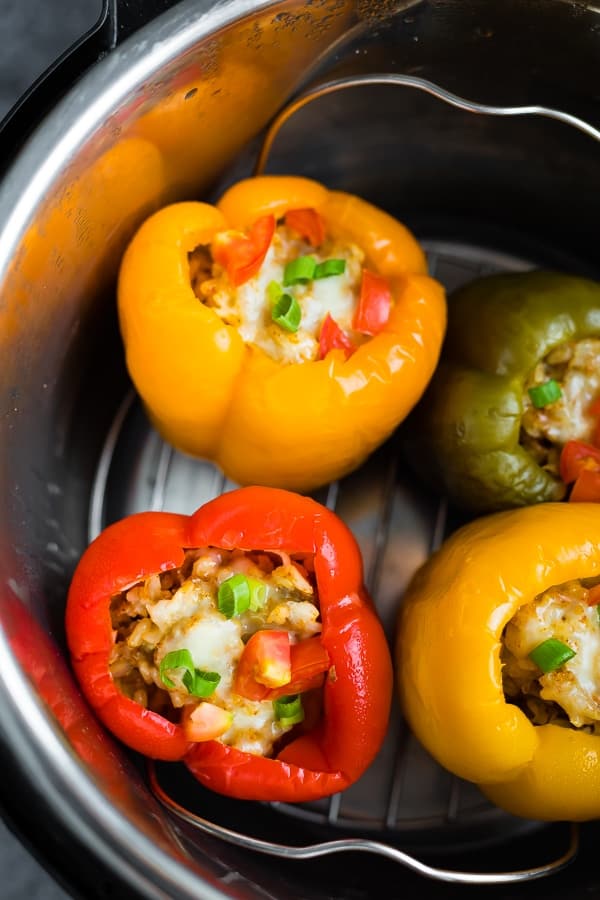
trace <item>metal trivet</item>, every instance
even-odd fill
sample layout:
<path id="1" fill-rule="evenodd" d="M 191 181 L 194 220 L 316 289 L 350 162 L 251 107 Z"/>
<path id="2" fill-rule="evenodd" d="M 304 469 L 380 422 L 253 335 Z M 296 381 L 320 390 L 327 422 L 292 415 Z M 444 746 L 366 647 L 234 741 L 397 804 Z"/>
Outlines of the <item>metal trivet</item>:
<path id="1" fill-rule="evenodd" d="M 532 116 L 549 118 L 575 128 L 600 142 L 600 131 L 581 118 L 557 109 L 540 105 L 511 106 L 507 107 L 491 105 L 470 101 L 455 94 L 428 80 L 419 77 L 395 73 L 375 73 L 367 75 L 349 76 L 322 83 L 300 95 L 283 109 L 274 119 L 268 129 L 261 148 L 258 154 L 253 174 L 261 174 L 264 170 L 273 142 L 284 124 L 297 112 L 307 104 L 330 94 L 351 88 L 378 85 L 391 85 L 412 88 L 429 94 L 451 106 L 476 114 L 505 117 L 527 117 Z"/>
<path id="2" fill-rule="evenodd" d="M 330 856 L 335 853 L 362 852 L 383 856 L 425 877 L 454 884 L 513 884 L 519 881 L 533 881 L 558 872 L 574 860 L 579 848 L 579 827 L 574 822 L 564 827 L 569 829 L 569 841 L 567 849 L 561 856 L 544 865 L 504 872 L 468 872 L 457 869 L 443 869 L 436 866 L 431 866 L 410 854 L 384 843 L 366 838 L 343 838 L 332 841 L 323 841 L 298 847 L 291 844 L 277 844 L 272 841 L 265 841 L 215 824 L 190 811 L 178 803 L 163 790 L 158 780 L 154 763 L 149 759 L 147 763 L 148 778 L 153 795 L 172 813 L 198 830 L 243 849 L 291 860 L 315 859 L 319 856 Z"/>
<path id="3" fill-rule="evenodd" d="M 247 850 L 295 861 L 300 861 L 345 852 L 366 852 L 387 858 L 421 875 L 436 881 L 459 884 L 481 885 L 504 884 L 536 880 L 560 871 L 574 859 L 579 847 L 579 827 L 574 823 L 564 826 L 570 830 L 568 848 L 560 857 L 546 864 L 525 869 L 487 873 L 442 868 L 430 865 L 403 851 L 383 842 L 358 837 L 324 841 L 303 846 L 287 845 L 255 838 L 213 823 L 190 811 L 172 799 L 160 786 L 154 763 L 148 759 L 147 770 L 151 789 L 156 798 L 173 814 L 199 831 Z"/>
<path id="4" fill-rule="evenodd" d="M 388 735 L 375 763 L 357 784 L 330 798 L 307 804 L 270 804 L 274 809 L 318 826 L 354 832 L 354 836 L 298 847 L 261 840 L 217 825 L 183 807 L 160 787 L 153 762 L 148 766 L 150 789 L 167 809 L 199 830 L 246 849 L 297 861 L 349 850 L 382 855 L 426 877 L 439 881 L 466 884 L 501 884 L 534 880 L 557 872 L 574 859 L 578 848 L 578 827 L 571 824 L 567 851 L 551 862 L 527 869 L 484 873 L 436 868 L 387 843 L 362 836 L 369 832 L 414 845 L 416 841 L 446 848 L 490 846 L 541 828 L 542 824 L 512 817 L 488 802 L 474 786 L 451 775 L 434 762 L 409 732 L 397 708 L 393 712 Z M 339 514 L 356 536 L 365 562 L 366 583 L 391 642 L 398 604 L 411 576 L 452 529 L 443 498 L 438 504 L 419 495 L 409 477 L 404 484 L 399 477 L 397 448 L 392 437 L 360 470 L 312 495 Z M 161 509 L 188 514 L 209 499 L 235 487 L 211 463 L 186 457 L 164 443 L 148 422 L 134 391 L 125 400 L 109 433 L 97 471 L 90 510 L 89 537 L 91 541 L 109 522 L 136 511 Z M 498 116 L 543 116 L 570 125 L 600 142 L 600 131 L 573 115 L 543 106 L 494 107 L 465 100 L 428 81 L 400 74 L 378 74 L 338 79 L 304 92 L 277 115 L 267 132 L 255 166 L 255 174 L 263 173 L 272 144 L 284 123 L 305 104 L 346 88 L 378 84 L 394 84 L 424 91 L 449 104 L 474 113 Z M 504 271 L 524 271 L 539 264 L 476 246 L 439 241 L 421 242 L 428 255 L 429 271 L 450 291 L 480 275 Z"/>

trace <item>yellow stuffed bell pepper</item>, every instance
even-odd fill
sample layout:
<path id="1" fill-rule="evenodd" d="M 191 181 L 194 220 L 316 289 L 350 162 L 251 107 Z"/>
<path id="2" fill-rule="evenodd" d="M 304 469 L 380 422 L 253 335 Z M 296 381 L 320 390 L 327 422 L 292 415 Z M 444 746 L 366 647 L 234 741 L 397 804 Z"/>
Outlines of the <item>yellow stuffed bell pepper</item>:
<path id="1" fill-rule="evenodd" d="M 589 820 L 600 815 L 600 505 L 551 503 L 491 515 L 460 528 L 417 572 L 408 588 L 399 617 L 396 647 L 400 696 L 406 719 L 418 739 L 436 760 L 453 773 L 477 784 L 493 803 L 515 815 L 538 820 Z"/>
<path id="2" fill-rule="evenodd" d="M 156 428 L 167 441 L 186 453 L 215 461 L 231 480 L 307 491 L 350 472 L 389 436 L 420 398 L 436 366 L 445 330 L 446 310 L 443 287 L 427 276 L 424 253 L 411 233 L 393 217 L 353 195 L 332 191 L 309 179 L 287 176 L 260 176 L 236 183 L 215 206 L 199 202 L 176 203 L 155 213 L 138 229 L 123 258 L 118 285 L 119 314 L 128 370 Z"/>

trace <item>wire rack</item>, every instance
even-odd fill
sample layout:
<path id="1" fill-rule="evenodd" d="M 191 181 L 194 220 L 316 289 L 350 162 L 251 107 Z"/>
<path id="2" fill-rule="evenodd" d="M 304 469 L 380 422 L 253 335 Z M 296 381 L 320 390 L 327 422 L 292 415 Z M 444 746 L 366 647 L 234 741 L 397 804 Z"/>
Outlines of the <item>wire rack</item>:
<path id="1" fill-rule="evenodd" d="M 302 820 L 336 837 L 303 848 L 264 841 L 214 824 L 181 805 L 161 787 L 155 766 L 149 766 L 149 781 L 154 794 L 175 815 L 204 832 L 260 853 L 298 860 L 348 850 L 379 853 L 431 879 L 448 882 L 488 884 L 532 880 L 558 871 L 574 858 L 578 845 L 577 826 L 569 826 L 563 854 L 546 864 L 512 872 L 465 872 L 432 867 L 397 847 L 439 845 L 473 847 L 499 843 L 539 829 L 542 824 L 512 817 L 489 803 L 474 786 L 455 777 L 440 767 L 415 740 L 395 707 L 385 743 L 373 765 L 361 779 L 343 793 L 311 804 L 271 804 L 280 814 Z M 423 492 L 403 473 L 396 438 L 389 439 L 358 471 L 312 495 L 337 513 L 354 532 L 364 559 L 367 584 L 391 643 L 402 592 L 413 574 L 451 530 L 446 503 Z M 134 392 L 124 401 L 109 432 L 97 472 L 90 509 L 89 532 L 90 541 L 110 522 L 135 511 L 164 509 L 187 514 L 214 497 L 235 487 L 212 464 L 184 456 L 163 442 L 150 425 Z M 421 79 L 398 75 L 374 75 L 329 82 L 303 95 L 283 110 L 268 130 L 254 172 L 263 172 L 272 145 L 282 125 L 301 107 L 326 94 L 363 84 L 394 84 L 426 91 L 447 103 L 475 113 L 490 115 L 539 115 L 557 120 L 600 141 L 600 133 L 587 123 L 561 111 L 540 107 L 489 107 L 467 101 Z M 508 271 L 526 271 L 538 263 L 477 246 L 441 241 L 424 242 L 430 271 L 450 292 L 477 276 Z"/>
<path id="2" fill-rule="evenodd" d="M 350 836 L 301 848 L 269 843 L 216 826 L 181 806 L 162 789 L 153 766 L 148 777 L 156 797 L 175 814 L 204 831 L 256 851 L 293 858 L 304 858 L 347 850 L 362 850 L 385 855 L 425 876 L 443 881 L 486 884 L 538 878 L 564 867 L 576 854 L 578 836 L 574 830 L 565 834 L 565 853 L 551 863 L 516 872 L 474 873 L 437 869 L 396 848 L 395 844 L 431 846 L 482 846 L 525 834 L 541 827 L 539 823 L 513 818 L 488 802 L 476 787 L 447 773 L 429 756 L 408 730 L 398 708 L 394 708 L 386 740 L 374 764 L 358 783 L 333 797 L 307 804 L 271 804 L 279 813 Z M 312 495 L 343 518 L 358 540 L 365 564 L 366 583 L 391 641 L 402 592 L 415 570 L 444 539 L 450 528 L 445 501 L 424 496 L 411 479 L 403 479 L 396 440 L 390 439 L 360 470 Z M 89 521 L 90 540 L 112 521 L 125 515 L 148 509 L 190 513 L 204 502 L 235 487 L 211 464 L 184 456 L 162 441 L 150 425 L 134 393 L 127 395 L 108 435 L 96 475 Z M 529 261 L 470 246 L 438 242 L 426 244 L 430 271 L 450 290 L 481 274 L 531 269 Z M 373 840 L 383 835 L 388 843 Z"/>

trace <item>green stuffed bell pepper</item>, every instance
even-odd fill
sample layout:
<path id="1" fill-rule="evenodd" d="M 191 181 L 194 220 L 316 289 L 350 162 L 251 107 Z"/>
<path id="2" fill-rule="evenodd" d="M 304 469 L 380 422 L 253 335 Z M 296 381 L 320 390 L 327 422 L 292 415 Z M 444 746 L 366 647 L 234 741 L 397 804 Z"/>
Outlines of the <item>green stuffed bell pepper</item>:
<path id="1" fill-rule="evenodd" d="M 535 271 L 481 277 L 460 289 L 450 298 L 448 330 L 439 366 L 428 389 L 405 429 L 406 444 L 411 460 L 428 482 L 446 494 L 454 505 L 472 512 L 483 512 L 564 499 L 568 489 L 560 474 L 560 454 L 567 442 L 598 443 L 600 404 L 600 284 L 580 277 L 548 271 Z"/>

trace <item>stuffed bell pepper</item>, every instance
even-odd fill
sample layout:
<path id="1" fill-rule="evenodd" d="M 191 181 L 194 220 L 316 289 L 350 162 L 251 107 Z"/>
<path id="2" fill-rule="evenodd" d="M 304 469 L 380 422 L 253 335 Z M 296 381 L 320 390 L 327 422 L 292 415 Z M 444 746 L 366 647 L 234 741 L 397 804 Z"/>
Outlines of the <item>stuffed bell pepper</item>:
<path id="1" fill-rule="evenodd" d="M 600 817 L 600 505 L 548 503 L 498 513 L 476 520 L 454 533 L 414 576 L 405 597 L 398 624 L 397 641 L 398 679 L 402 704 L 409 726 L 431 755 L 454 774 L 476 783 L 491 801 L 515 815 L 538 820 L 586 820 Z"/>
<path id="2" fill-rule="evenodd" d="M 355 196 L 327 189 L 318 183 L 301 177 L 261 176 L 238 182 L 214 206 L 199 202 L 178 203 L 158 211 L 140 227 L 123 257 L 118 286 L 118 307 L 128 370 L 154 425 L 168 443 L 191 455 L 214 460 L 235 483 L 269 485 L 306 492 L 350 472 L 390 435 L 419 399 L 437 364 L 445 327 L 445 296 L 440 284 L 427 276 L 425 256 L 412 234 L 394 218 Z"/>
<path id="3" fill-rule="evenodd" d="M 479 278 L 457 292 L 450 301 L 448 331 L 439 367 L 422 402 L 408 423 L 406 446 L 411 459 L 430 484 L 446 494 L 455 505 L 478 513 L 554 500 L 600 500 L 599 450 L 600 434 L 600 284 L 582 278 L 553 272 L 536 271 Z M 587 473 L 574 485 L 582 470 Z"/>
<path id="4" fill-rule="evenodd" d="M 152 758 L 183 761 L 202 784 L 218 792 L 247 800 L 306 801 L 341 791 L 360 777 L 377 753 L 386 732 L 392 693 L 391 657 L 384 632 L 362 582 L 362 562 L 356 542 L 340 519 L 312 499 L 279 489 L 247 487 L 224 494 L 189 516 L 160 512 L 137 513 L 110 526 L 87 548 L 75 572 L 67 599 L 66 630 L 74 671 L 88 700 L 106 727 L 131 748 Z"/>

